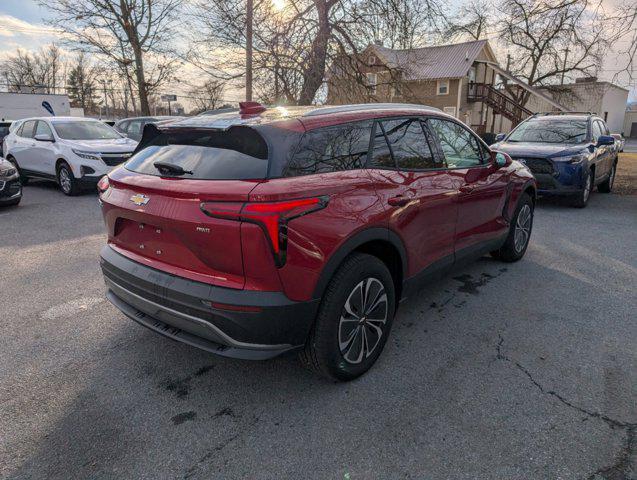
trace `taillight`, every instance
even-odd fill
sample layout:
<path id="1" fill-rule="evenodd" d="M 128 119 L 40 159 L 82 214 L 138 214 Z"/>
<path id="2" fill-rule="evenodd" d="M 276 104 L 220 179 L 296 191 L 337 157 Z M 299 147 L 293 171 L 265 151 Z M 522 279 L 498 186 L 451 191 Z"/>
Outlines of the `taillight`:
<path id="1" fill-rule="evenodd" d="M 287 223 L 296 218 L 325 208 L 328 203 L 328 196 L 323 196 L 276 202 L 235 203 L 231 202 L 205 202 L 201 204 L 201 210 L 210 217 L 254 223 L 260 226 L 268 239 L 274 255 L 277 266 L 282 266 L 285 262 L 285 257 L 287 245 Z"/>
<path id="2" fill-rule="evenodd" d="M 108 176 L 106 175 L 101 178 L 97 184 L 97 188 L 99 193 L 102 193 L 106 191 L 109 187 L 110 186 Z"/>

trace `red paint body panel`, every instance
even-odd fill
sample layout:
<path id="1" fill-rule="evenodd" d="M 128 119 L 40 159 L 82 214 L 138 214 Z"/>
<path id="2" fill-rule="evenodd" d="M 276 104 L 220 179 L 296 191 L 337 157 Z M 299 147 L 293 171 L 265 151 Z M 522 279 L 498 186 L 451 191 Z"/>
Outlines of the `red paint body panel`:
<path id="1" fill-rule="evenodd" d="M 401 238 L 407 251 L 408 264 L 407 279 L 435 261 L 454 253 L 454 239 L 457 217 L 457 185 L 447 171 L 438 171 L 420 172 L 372 169 L 370 173 L 373 179 L 377 195 L 387 212 L 385 224 Z M 390 206 L 390 199 L 402 196 L 407 202 L 403 205 Z"/>
<path id="2" fill-rule="evenodd" d="M 362 229 L 383 225 L 385 210 L 375 192 L 375 188 L 367 170 L 362 169 L 289 178 L 274 179 L 262 183 L 250 193 L 250 201 L 271 201 L 325 195 L 329 195 L 329 203 L 325 209 L 290 221 L 288 225 L 287 262 L 278 272 L 285 293 L 292 300 L 311 300 L 315 286 L 327 260 L 341 246 L 343 242 Z"/>

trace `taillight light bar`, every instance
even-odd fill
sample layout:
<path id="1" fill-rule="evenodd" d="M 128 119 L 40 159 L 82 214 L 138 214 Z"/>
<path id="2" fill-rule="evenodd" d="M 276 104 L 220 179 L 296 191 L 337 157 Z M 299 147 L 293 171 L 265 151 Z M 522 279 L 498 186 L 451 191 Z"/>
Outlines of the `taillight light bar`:
<path id="1" fill-rule="evenodd" d="M 200 206 L 201 210 L 210 217 L 230 220 L 241 221 L 257 224 L 264 231 L 272 249 L 277 267 L 285 264 L 287 245 L 287 223 L 294 219 L 325 208 L 329 200 L 328 196 L 321 196 L 276 202 L 249 202 L 245 203 L 229 202 L 202 202 Z"/>
<path id="2" fill-rule="evenodd" d="M 97 184 L 97 188 L 99 193 L 103 193 L 108 189 L 110 185 L 108 176 L 104 175 L 98 182 Z"/>

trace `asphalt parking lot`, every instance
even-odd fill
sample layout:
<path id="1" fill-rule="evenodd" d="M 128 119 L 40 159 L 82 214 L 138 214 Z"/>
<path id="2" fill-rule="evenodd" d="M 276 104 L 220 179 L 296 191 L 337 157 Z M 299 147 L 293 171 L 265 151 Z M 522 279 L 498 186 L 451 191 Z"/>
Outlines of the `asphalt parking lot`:
<path id="1" fill-rule="evenodd" d="M 39 478 L 391 479 L 626 479 L 637 478 L 637 197 L 594 194 L 587 209 L 577 210 L 552 202 L 540 202 L 528 256 L 517 264 L 501 264 L 486 257 L 426 287 L 419 296 L 403 304 L 383 356 L 367 375 L 349 384 L 331 384 L 302 369 L 293 357 L 258 363 L 217 358 L 195 348 L 171 342 L 131 322 L 107 302 L 97 259 L 105 234 L 95 193 L 69 199 L 49 183 L 32 183 L 18 208 L 0 210 L 0 478 Z"/>

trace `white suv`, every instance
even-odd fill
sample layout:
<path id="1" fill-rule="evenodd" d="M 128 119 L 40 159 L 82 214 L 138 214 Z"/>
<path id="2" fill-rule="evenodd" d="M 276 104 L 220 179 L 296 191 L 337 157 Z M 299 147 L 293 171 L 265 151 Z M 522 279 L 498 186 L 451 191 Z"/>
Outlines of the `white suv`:
<path id="1" fill-rule="evenodd" d="M 14 129 L 4 140 L 3 151 L 5 158 L 15 164 L 20 173 L 23 184 L 30 177 L 50 179 L 56 180 L 65 195 L 76 195 L 84 185 L 95 185 L 101 177 L 110 172 L 113 168 L 127 160 L 137 146 L 137 142 L 124 137 L 111 127 L 97 120 L 72 117 L 44 117 L 24 119 L 19 127 Z"/>

